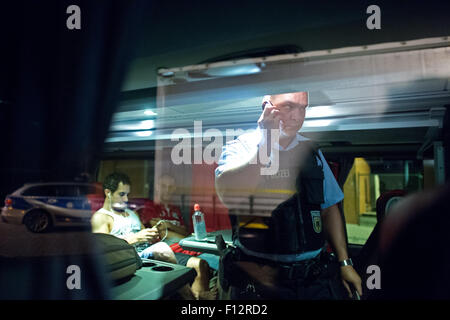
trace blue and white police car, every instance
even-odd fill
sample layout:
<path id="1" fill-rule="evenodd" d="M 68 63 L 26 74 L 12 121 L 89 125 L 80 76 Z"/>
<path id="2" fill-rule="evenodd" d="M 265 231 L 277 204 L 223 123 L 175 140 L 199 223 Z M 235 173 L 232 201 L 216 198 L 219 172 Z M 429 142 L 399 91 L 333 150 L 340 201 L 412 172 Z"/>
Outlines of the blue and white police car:
<path id="1" fill-rule="evenodd" d="M 47 231 L 53 227 L 66 226 L 88 226 L 93 213 L 91 209 L 91 205 L 88 195 L 102 195 L 102 190 L 98 185 L 86 183 L 79 183 L 63 182 L 61 183 L 45 183 L 27 184 L 5 197 L 5 205 L 2 209 L 1 216 L 2 220 L 6 222 L 17 223 L 23 223 L 32 232 L 38 233 Z"/>

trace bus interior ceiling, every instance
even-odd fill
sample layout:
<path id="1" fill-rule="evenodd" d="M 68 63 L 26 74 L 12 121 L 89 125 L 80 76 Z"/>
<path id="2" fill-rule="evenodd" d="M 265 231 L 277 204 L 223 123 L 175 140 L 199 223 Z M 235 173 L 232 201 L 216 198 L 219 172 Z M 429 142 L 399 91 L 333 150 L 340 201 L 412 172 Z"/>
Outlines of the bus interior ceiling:
<path id="1" fill-rule="evenodd" d="M 170 146 L 174 130 L 183 128 L 194 134 L 194 121 L 201 121 L 201 130 L 216 129 L 225 137 L 237 129 L 247 130 L 255 127 L 263 95 L 299 91 L 309 91 L 310 103 L 301 133 L 317 142 L 327 155 L 384 156 L 398 157 L 433 158 L 433 143 L 442 139 L 441 134 L 444 116 L 450 97 L 448 80 L 450 73 L 450 41 L 446 38 L 428 38 L 399 43 L 395 42 L 365 46 L 254 58 L 159 70 L 157 88 L 144 89 L 123 93 L 123 98 L 113 120 L 105 147 L 107 153 L 114 151 L 146 151 L 155 149 L 155 141 Z M 225 73 L 239 68 L 242 74 L 231 76 Z"/>

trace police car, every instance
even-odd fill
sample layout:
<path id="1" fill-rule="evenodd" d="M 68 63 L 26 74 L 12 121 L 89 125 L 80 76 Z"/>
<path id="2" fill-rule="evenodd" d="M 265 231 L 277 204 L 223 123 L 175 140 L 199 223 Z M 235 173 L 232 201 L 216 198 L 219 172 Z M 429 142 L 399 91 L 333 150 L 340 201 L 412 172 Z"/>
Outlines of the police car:
<path id="1" fill-rule="evenodd" d="M 76 183 L 65 182 L 61 183 L 45 183 L 27 184 L 5 197 L 5 205 L 2 209 L 1 216 L 2 220 L 6 222 L 17 223 L 23 223 L 29 231 L 38 233 L 47 231 L 53 227 L 66 226 L 88 226 L 92 215 L 90 195 L 96 195 L 96 199 L 101 193 L 101 187 L 94 184 L 84 183 Z"/>

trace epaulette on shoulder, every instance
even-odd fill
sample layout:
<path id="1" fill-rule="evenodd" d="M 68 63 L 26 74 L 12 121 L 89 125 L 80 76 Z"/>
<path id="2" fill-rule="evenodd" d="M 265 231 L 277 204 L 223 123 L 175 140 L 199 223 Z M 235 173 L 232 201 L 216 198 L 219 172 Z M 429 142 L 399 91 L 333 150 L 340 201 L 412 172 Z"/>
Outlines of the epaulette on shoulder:
<path id="1" fill-rule="evenodd" d="M 318 144 L 315 141 L 311 140 L 305 140 L 301 142 L 308 144 L 307 145 L 316 153 L 318 153 L 319 149 L 320 149 Z"/>
<path id="2" fill-rule="evenodd" d="M 310 148 L 311 152 L 311 154 L 309 154 L 319 160 L 322 164 L 322 159 L 321 159 L 319 151 L 320 149 L 318 144 L 314 141 L 310 140 L 303 141 L 306 142 Z"/>
<path id="3" fill-rule="evenodd" d="M 310 144 L 312 148 L 315 152 L 318 152 L 319 150 L 319 145 L 314 141 L 310 140 Z"/>

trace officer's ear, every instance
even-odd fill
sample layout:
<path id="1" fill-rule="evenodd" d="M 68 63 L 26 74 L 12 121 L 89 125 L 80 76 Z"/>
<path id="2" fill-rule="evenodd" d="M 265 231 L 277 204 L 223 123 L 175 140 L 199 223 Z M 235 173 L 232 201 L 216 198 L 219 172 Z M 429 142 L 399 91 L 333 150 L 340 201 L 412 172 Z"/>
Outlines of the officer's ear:
<path id="1" fill-rule="evenodd" d="M 106 199 L 107 198 L 111 198 L 112 194 L 111 196 L 111 190 L 107 189 L 104 190 L 105 194 Z"/>

